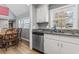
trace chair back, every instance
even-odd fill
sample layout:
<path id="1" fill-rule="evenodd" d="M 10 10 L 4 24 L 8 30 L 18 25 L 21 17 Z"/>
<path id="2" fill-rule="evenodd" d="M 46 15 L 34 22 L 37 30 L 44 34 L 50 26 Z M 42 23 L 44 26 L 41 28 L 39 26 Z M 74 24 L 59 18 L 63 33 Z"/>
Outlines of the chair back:
<path id="1" fill-rule="evenodd" d="M 8 29 L 5 33 L 5 39 L 10 40 L 11 39 L 15 39 L 17 37 L 17 33 L 12 32 L 15 30 L 11 29 Z"/>
<path id="2" fill-rule="evenodd" d="M 0 43 L 4 42 L 3 41 L 3 36 L 0 35 Z"/>
<path id="3" fill-rule="evenodd" d="M 6 29 L 5 36 L 5 40 L 9 40 L 10 39 L 12 35 L 11 34 L 11 30 L 9 28 L 7 31 Z"/>
<path id="4" fill-rule="evenodd" d="M 17 34 L 19 39 L 21 39 L 22 29 L 23 28 L 17 28 Z"/>

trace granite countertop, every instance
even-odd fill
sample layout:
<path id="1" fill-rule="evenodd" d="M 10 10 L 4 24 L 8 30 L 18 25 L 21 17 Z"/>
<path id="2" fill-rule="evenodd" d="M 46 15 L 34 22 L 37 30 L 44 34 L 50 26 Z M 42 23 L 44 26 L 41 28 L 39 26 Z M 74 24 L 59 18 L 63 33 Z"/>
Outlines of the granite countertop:
<path id="1" fill-rule="evenodd" d="M 68 36 L 79 37 L 79 34 L 74 33 L 76 34 L 68 33 L 62 33 L 50 32 L 44 32 L 44 34 L 48 34 L 57 35 Z"/>
<path id="2" fill-rule="evenodd" d="M 58 35 L 67 36 L 78 37 L 79 37 L 79 33 L 73 33 L 75 34 L 70 33 L 66 33 L 65 31 L 65 33 L 59 32 L 53 32 L 50 30 L 42 30 L 44 31 L 40 30 L 33 30 L 33 32 L 38 32 L 46 34 Z"/>

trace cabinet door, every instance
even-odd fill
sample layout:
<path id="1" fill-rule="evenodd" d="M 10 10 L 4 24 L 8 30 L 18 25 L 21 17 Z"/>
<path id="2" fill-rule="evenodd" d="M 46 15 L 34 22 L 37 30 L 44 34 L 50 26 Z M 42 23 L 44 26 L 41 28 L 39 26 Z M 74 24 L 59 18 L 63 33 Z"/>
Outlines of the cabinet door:
<path id="1" fill-rule="evenodd" d="M 79 53 L 79 45 L 74 44 L 70 43 L 63 43 L 65 42 L 61 43 L 61 53 L 64 54 L 75 54 Z"/>
<path id="2" fill-rule="evenodd" d="M 47 4 L 44 8 L 44 12 L 43 10 L 44 14 L 43 12 L 44 16 L 43 14 L 44 18 L 44 21 L 47 22 L 49 21 L 49 13 L 48 6 Z"/>
<path id="3" fill-rule="evenodd" d="M 43 5 L 37 8 L 37 22 L 47 22 L 48 20 L 48 6 L 47 5 Z"/>
<path id="4" fill-rule="evenodd" d="M 37 22 L 43 22 L 45 14 L 44 16 L 44 9 L 41 5 L 41 7 L 37 8 Z"/>
<path id="5" fill-rule="evenodd" d="M 40 22 L 41 18 L 41 14 L 40 16 L 41 12 L 41 9 L 39 8 L 37 8 L 37 22 Z"/>
<path id="6" fill-rule="evenodd" d="M 44 52 L 47 53 L 52 54 L 56 54 L 60 53 L 59 41 L 57 41 L 52 39 L 48 39 L 48 38 L 44 40 Z"/>

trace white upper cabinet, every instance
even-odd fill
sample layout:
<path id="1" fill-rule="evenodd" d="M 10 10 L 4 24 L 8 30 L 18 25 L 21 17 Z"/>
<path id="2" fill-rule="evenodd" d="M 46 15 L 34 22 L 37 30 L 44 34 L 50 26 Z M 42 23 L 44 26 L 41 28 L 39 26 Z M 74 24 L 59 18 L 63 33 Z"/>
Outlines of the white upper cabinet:
<path id="1" fill-rule="evenodd" d="M 37 22 L 48 22 L 49 17 L 48 14 L 49 13 L 48 10 L 48 5 L 39 5 L 41 6 L 37 7 Z"/>
<path id="2" fill-rule="evenodd" d="M 79 14 L 78 9 L 78 5 L 67 5 L 62 7 L 61 7 L 54 9 L 53 9 L 50 11 L 51 15 L 52 18 L 50 18 L 52 22 L 51 26 L 52 28 L 55 24 L 57 28 L 60 29 L 78 29 L 79 25 L 78 27 L 78 12 Z M 54 23 L 54 24 L 53 25 L 53 23 Z"/>

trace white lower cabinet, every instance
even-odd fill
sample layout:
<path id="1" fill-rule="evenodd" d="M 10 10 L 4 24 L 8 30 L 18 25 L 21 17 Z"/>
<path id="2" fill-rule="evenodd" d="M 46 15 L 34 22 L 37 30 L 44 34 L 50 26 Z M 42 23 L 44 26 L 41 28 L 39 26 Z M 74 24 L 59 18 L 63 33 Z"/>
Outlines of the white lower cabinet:
<path id="1" fill-rule="evenodd" d="M 49 54 L 77 54 L 78 53 L 79 54 L 79 45 L 73 42 L 73 41 L 75 39 L 75 40 L 79 41 L 73 37 L 72 41 L 73 43 L 67 41 L 65 41 L 67 39 L 67 37 L 66 38 L 64 37 L 64 39 L 62 39 L 62 37 L 61 38 L 57 36 L 57 37 L 56 36 L 54 37 L 53 35 L 51 36 L 51 35 L 46 35 L 44 36 L 44 52 Z M 71 39 L 69 41 L 70 41 Z M 48 37 L 48 38 L 47 38 Z M 55 37 L 56 37 L 56 38 Z M 68 38 L 69 38 L 69 37 Z M 54 39 L 53 38 L 54 38 Z M 75 42 L 76 42 L 76 41 Z M 77 43 L 78 43 L 78 42 Z"/>
<path id="2" fill-rule="evenodd" d="M 59 46 L 59 42 L 55 40 L 50 39 L 46 39 L 45 41 L 44 39 L 44 52 L 47 53 L 53 54 L 51 53 L 57 54 L 61 52 L 58 50 L 60 50 Z"/>
<path id="3" fill-rule="evenodd" d="M 61 42 L 61 47 L 62 45 L 61 49 L 61 53 L 64 54 L 77 54 L 78 53 L 79 55 L 79 45 L 74 44 L 70 43 Z"/>

